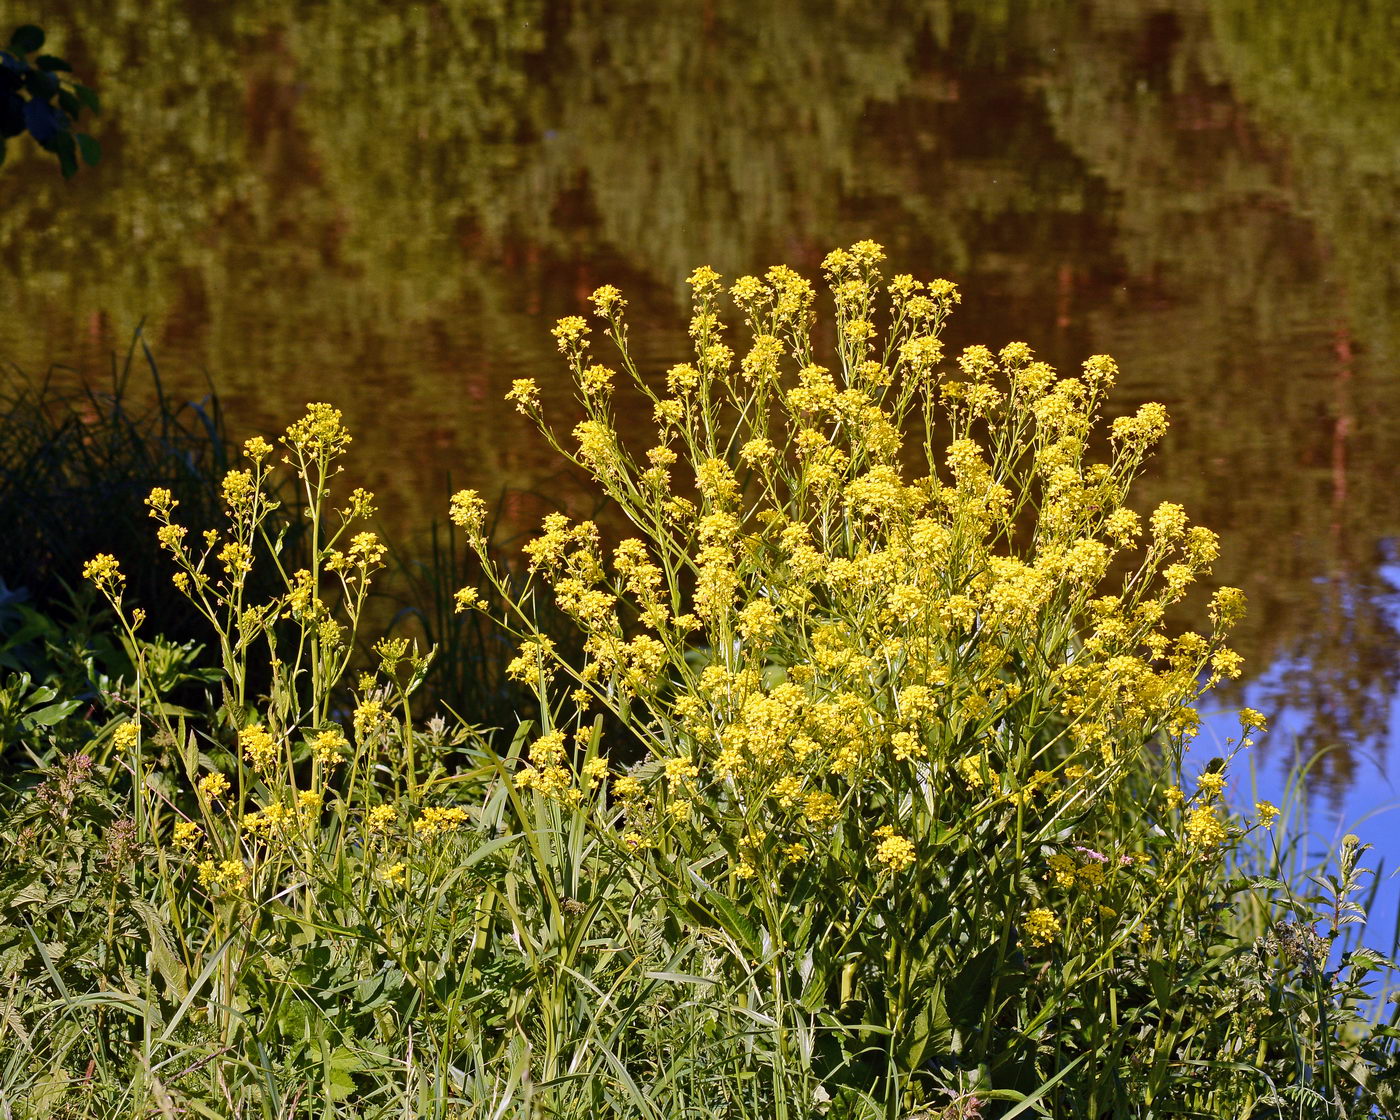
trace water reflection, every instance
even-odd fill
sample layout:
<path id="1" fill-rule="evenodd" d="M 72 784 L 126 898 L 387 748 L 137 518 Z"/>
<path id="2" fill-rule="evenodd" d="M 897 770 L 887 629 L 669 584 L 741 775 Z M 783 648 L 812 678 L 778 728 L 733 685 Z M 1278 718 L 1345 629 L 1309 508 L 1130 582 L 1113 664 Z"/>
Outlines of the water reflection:
<path id="1" fill-rule="evenodd" d="M 1160 397 L 1177 421 L 1146 500 L 1176 497 L 1226 537 L 1218 578 L 1247 587 L 1255 608 L 1240 643 L 1254 664 L 1308 666 L 1277 676 L 1279 701 L 1308 711 L 1317 741 L 1360 745 L 1386 733 L 1381 699 L 1397 692 L 1397 640 L 1378 566 L 1399 527 L 1389 473 L 1400 449 L 1394 365 L 1400 315 L 1400 269 L 1393 251 L 1400 187 L 1398 11 L 1392 5 L 1268 0 L 959 0 L 884 4 L 454 0 L 404 6 L 272 0 L 66 0 L 46 18 L 55 41 L 104 94 L 104 166 L 67 184 L 34 162 L 0 175 L 0 279 L 10 312 L 0 324 L 0 354 L 31 370 L 55 361 L 94 370 L 144 316 L 168 375 L 195 393 L 207 368 L 248 427 L 279 426 L 309 398 L 336 399 L 359 434 L 358 468 L 400 531 L 439 516 L 449 480 L 493 491 L 557 486 L 542 446 L 499 400 L 512 377 L 528 374 L 563 392 L 546 327 L 604 279 L 627 288 L 637 324 L 659 324 L 638 347 L 659 365 L 680 347 L 679 279 L 700 260 L 732 273 L 782 260 L 811 269 L 829 247 L 871 234 L 887 242 L 897 267 L 958 278 L 969 295 L 952 342 L 1027 340 L 1062 367 L 1100 350 L 1115 353 L 1128 378 L 1121 407 Z M 1353 764 L 1339 751 L 1325 773 L 1340 786 Z"/>

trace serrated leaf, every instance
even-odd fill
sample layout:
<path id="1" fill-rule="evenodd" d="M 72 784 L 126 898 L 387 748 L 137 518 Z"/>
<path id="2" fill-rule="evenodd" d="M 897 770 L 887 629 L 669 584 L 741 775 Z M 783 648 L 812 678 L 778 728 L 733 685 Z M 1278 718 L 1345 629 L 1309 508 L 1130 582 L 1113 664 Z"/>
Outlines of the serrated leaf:
<path id="1" fill-rule="evenodd" d="M 183 1000 L 189 992 L 187 971 L 176 953 L 166 924 L 154 907 L 144 899 L 132 898 L 130 905 L 141 918 L 150 936 L 150 958 L 176 998 Z"/>
<path id="2" fill-rule="evenodd" d="M 101 158 L 101 147 L 98 141 L 89 135 L 82 133 L 77 133 L 76 140 L 79 151 L 85 163 L 89 166 L 96 166 Z"/>
<path id="3" fill-rule="evenodd" d="M 23 887 L 10 898 L 10 906 L 16 906 L 44 902 L 48 899 L 49 893 L 46 887 L 39 880 L 34 880 Z"/>
<path id="4" fill-rule="evenodd" d="M 713 907 L 720 924 L 723 929 L 738 940 L 757 958 L 761 958 L 763 954 L 762 940 L 753 925 L 733 901 L 707 884 L 703 884 L 706 899 Z"/>

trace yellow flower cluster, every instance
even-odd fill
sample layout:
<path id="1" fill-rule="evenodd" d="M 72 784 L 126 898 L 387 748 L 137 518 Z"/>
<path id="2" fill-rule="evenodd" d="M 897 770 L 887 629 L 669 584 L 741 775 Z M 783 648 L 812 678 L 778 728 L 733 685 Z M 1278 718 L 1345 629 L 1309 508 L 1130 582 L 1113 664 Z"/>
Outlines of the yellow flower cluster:
<path id="1" fill-rule="evenodd" d="M 112 741 L 114 750 L 119 753 L 125 754 L 135 749 L 140 741 L 140 724 L 136 721 L 126 721 L 119 725 L 113 734 Z"/>
<path id="2" fill-rule="evenodd" d="M 223 773 L 213 772 L 201 778 L 197 784 L 198 792 L 203 800 L 211 803 L 226 796 L 230 788 L 229 780 Z"/>
<path id="3" fill-rule="evenodd" d="M 913 844 L 908 839 L 897 834 L 892 826 L 881 826 L 874 834 L 878 842 L 874 855 L 877 862 L 892 871 L 898 872 L 913 863 L 916 858 L 916 852 Z"/>
<path id="4" fill-rule="evenodd" d="M 575 785 L 572 772 L 567 765 L 567 753 L 564 731 L 556 730 L 543 735 L 535 741 L 530 750 L 530 765 L 516 773 L 515 781 L 518 788 L 532 789 L 547 798 L 572 806 L 581 803 L 582 791 Z"/>
<path id="5" fill-rule="evenodd" d="M 200 863 L 197 869 L 198 880 L 207 890 L 235 892 L 245 886 L 248 880 L 248 869 L 241 860 L 227 859 L 220 861 L 206 859 Z"/>
<path id="6" fill-rule="evenodd" d="M 1217 807 L 1211 803 L 1194 807 L 1188 811 L 1183 826 L 1183 832 L 1188 844 L 1197 849 L 1208 852 L 1216 849 L 1228 839 L 1229 833 L 1226 825 L 1219 816 Z"/>
<path id="7" fill-rule="evenodd" d="M 467 821 L 467 811 L 461 807 L 426 807 L 422 811 L 417 823 L 417 829 L 420 835 L 427 837 L 455 832 L 461 829 Z"/>
<path id="8" fill-rule="evenodd" d="M 966 348 L 946 370 L 940 333 L 961 296 L 950 282 L 881 277 L 882 248 L 865 240 L 822 261 L 836 314 L 832 352 L 817 355 L 813 285 L 783 266 L 726 284 L 706 266 L 692 272 L 691 355 L 657 379 L 640 374 L 627 352 L 622 294 L 600 287 L 592 300 L 623 360 L 613 369 L 583 362 L 589 328 L 581 316 L 562 319 L 553 333 L 573 372 L 584 417 L 567 443 L 544 424 L 537 384 L 517 381 L 509 395 L 562 454 L 589 473 L 640 533 L 606 553 L 598 526 L 551 513 L 526 549 L 531 595 L 546 591 L 583 634 L 583 665 L 572 667 L 521 610 L 523 636 L 508 675 L 549 698 L 558 676 L 572 676 L 580 728 L 589 704 L 603 703 L 653 746 L 648 765 L 666 775 L 648 794 L 647 767 L 612 783 L 632 849 L 644 850 L 660 828 L 707 827 L 696 798 L 735 816 L 734 834 L 766 837 L 735 856 L 752 873 L 778 870 L 792 847 L 882 828 L 871 862 L 895 870 L 916 864 L 911 843 L 870 811 L 889 816 L 900 799 L 955 796 L 966 811 L 1037 818 L 1111 802 L 1135 753 L 1159 735 L 1181 745 L 1196 733 L 1201 687 L 1241 670 L 1224 638 L 1243 613 L 1243 594 L 1227 587 L 1212 597 L 1210 633 L 1171 633 L 1167 614 L 1217 558 L 1218 539 L 1170 501 L 1143 515 L 1127 503 L 1130 486 L 1169 420 L 1155 402 L 1111 423 L 1106 442 L 1095 433 L 1118 367 L 1101 354 L 1064 377 L 1021 342 Z M 536 743 L 519 784 L 574 806 L 597 779 L 574 776 L 560 730 Z M 651 402 L 657 430 L 633 446 L 613 410 L 613 376 L 627 376 Z M 1098 860 L 1051 862 L 1054 881 L 1095 887 L 1109 874 Z M 485 512 L 473 493 L 454 496 L 452 519 L 475 532 Z M 722 301 L 730 298 L 750 335 L 743 344 L 731 338 Z M 514 597 L 478 535 L 475 545 L 498 592 Z M 923 433 L 922 457 L 902 447 L 908 431 Z"/>
<path id="9" fill-rule="evenodd" d="M 115 557 L 110 554 L 100 553 L 84 565 L 82 572 L 83 577 L 104 589 L 115 589 L 125 582 L 125 578 Z"/>
<path id="10" fill-rule="evenodd" d="M 317 733 L 310 741 L 310 748 L 313 758 L 323 766 L 330 766 L 344 762 L 349 745 L 343 731 L 338 726 L 332 726 Z"/>
<path id="11" fill-rule="evenodd" d="M 1059 936 L 1062 926 L 1059 918 L 1049 908 L 1039 907 L 1031 910 L 1022 923 L 1023 932 L 1030 938 L 1033 945 L 1043 946 L 1051 943 Z"/>
<path id="12" fill-rule="evenodd" d="M 342 452 L 351 441 L 351 436 L 342 423 L 342 412 L 325 403 L 308 403 L 306 415 L 287 428 L 284 438 L 289 447 L 312 458 L 328 459 Z M 250 457 L 260 459 L 266 452 L 262 446 L 247 449 Z"/>
<path id="13" fill-rule="evenodd" d="M 177 821 L 174 826 L 172 839 L 175 847 L 184 851 L 192 851 L 198 846 L 203 837 L 203 830 L 197 825 L 189 821 Z"/>
<path id="14" fill-rule="evenodd" d="M 254 723 L 240 730 L 238 734 L 239 746 L 244 755 L 257 771 L 266 771 L 272 766 L 278 755 L 278 747 L 275 739 L 266 730 L 261 723 Z"/>

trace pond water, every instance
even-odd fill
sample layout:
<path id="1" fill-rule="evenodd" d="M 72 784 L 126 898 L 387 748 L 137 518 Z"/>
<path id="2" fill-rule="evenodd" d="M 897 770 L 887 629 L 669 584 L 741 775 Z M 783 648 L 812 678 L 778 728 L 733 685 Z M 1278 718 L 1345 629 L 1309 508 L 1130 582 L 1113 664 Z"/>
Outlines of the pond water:
<path id="1" fill-rule="evenodd" d="M 1400 453 L 1400 266 L 1395 249 L 1400 186 L 1400 6 L 1356 0 L 954 0 L 876 5 L 812 0 L 462 0 L 360 6 L 326 0 L 65 0 L 42 9 L 52 43 L 104 97 L 102 166 L 64 184 L 47 161 L 21 157 L 0 174 L 0 357 L 34 373 L 56 363 L 99 374 L 142 319 L 169 388 L 198 396 L 207 370 L 241 433 L 282 428 L 309 399 L 337 402 L 357 436 L 354 471 L 382 496 L 389 530 L 403 536 L 442 516 L 449 487 L 556 492 L 563 484 L 543 443 L 500 398 L 517 375 L 567 399 L 548 328 L 605 280 L 625 289 L 641 354 L 662 369 L 683 349 L 684 275 L 701 262 L 732 275 L 784 261 L 813 274 L 826 250 L 868 236 L 885 243 L 895 269 L 957 280 L 966 297 L 948 337 L 952 345 L 1024 339 L 1060 369 L 1106 351 L 1123 367 L 1119 406 L 1164 400 L 1175 423 L 1140 500 L 1176 499 L 1224 537 L 1216 579 L 1246 588 L 1252 611 L 1238 642 L 1252 669 L 1245 687 L 1219 699 L 1225 714 L 1247 700 L 1274 718 L 1255 759 L 1262 788 L 1276 790 L 1289 763 L 1325 749 L 1314 767 L 1312 823 L 1326 837 L 1390 801 L 1400 673 L 1400 505 L 1393 482 Z M 1357 829 L 1393 862 L 1400 857 L 1400 829 L 1380 815 Z"/>

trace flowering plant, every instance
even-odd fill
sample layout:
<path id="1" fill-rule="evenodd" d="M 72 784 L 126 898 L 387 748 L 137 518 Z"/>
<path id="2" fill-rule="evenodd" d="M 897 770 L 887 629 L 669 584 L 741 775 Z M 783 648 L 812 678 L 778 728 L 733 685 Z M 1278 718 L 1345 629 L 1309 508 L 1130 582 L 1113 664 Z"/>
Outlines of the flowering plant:
<path id="1" fill-rule="evenodd" d="M 1173 631 L 1167 617 L 1217 555 L 1217 536 L 1168 502 L 1143 517 L 1129 504 L 1132 483 L 1169 423 L 1162 405 L 1148 404 L 1106 426 L 1107 459 L 1093 455 L 1116 365 L 1101 355 L 1062 377 L 1022 343 L 969 348 L 945 365 L 941 332 L 961 297 L 952 282 L 881 277 L 882 248 L 869 241 L 829 254 L 823 267 L 835 309 L 830 355 L 818 354 L 814 287 L 784 266 L 736 280 L 727 291 L 744 329 L 741 342 L 723 321 L 724 284 L 708 267 L 692 273 L 694 357 L 653 380 L 631 360 L 622 294 L 604 286 L 591 299 L 618 369 L 593 356 L 588 321 L 569 316 L 554 329 L 584 414 L 568 444 L 550 428 L 535 382 L 517 380 L 509 396 L 562 454 L 591 475 L 636 532 L 606 548 L 599 526 L 552 513 L 526 550 L 529 576 L 508 620 L 520 640 L 512 673 L 538 690 L 545 722 L 516 783 L 568 808 L 585 811 L 652 876 L 686 919 L 710 924 L 775 1013 L 775 1061 L 813 1050 L 826 1071 L 863 1069 L 888 1091 L 917 1098 L 940 1062 L 982 1071 L 999 1088 L 1027 1087 L 1073 1049 L 1072 1029 L 1045 1030 L 1057 1000 L 1031 981 L 1053 969 L 1087 1004 L 1108 996 L 1104 978 L 1126 968 L 1143 976 L 1194 915 L 1179 903 L 1216 870 L 1231 833 L 1214 770 L 1187 801 L 1180 776 L 1201 693 L 1241 668 L 1225 637 L 1244 612 L 1242 592 L 1223 587 L 1210 599 L 1208 631 Z M 539 597 L 550 597 L 585 634 L 583 664 L 568 662 L 532 622 Z M 620 432 L 612 402 L 619 381 L 650 400 L 656 436 L 638 448 Z M 454 496 L 453 513 L 507 599 L 508 574 L 487 555 L 481 499 L 469 490 Z M 595 756 L 599 712 L 634 734 L 645 754 L 624 772 Z M 1150 1001 L 1127 1001 L 1118 1013 L 1151 1017 Z M 1264 720 L 1243 712 L 1244 738 Z"/>

